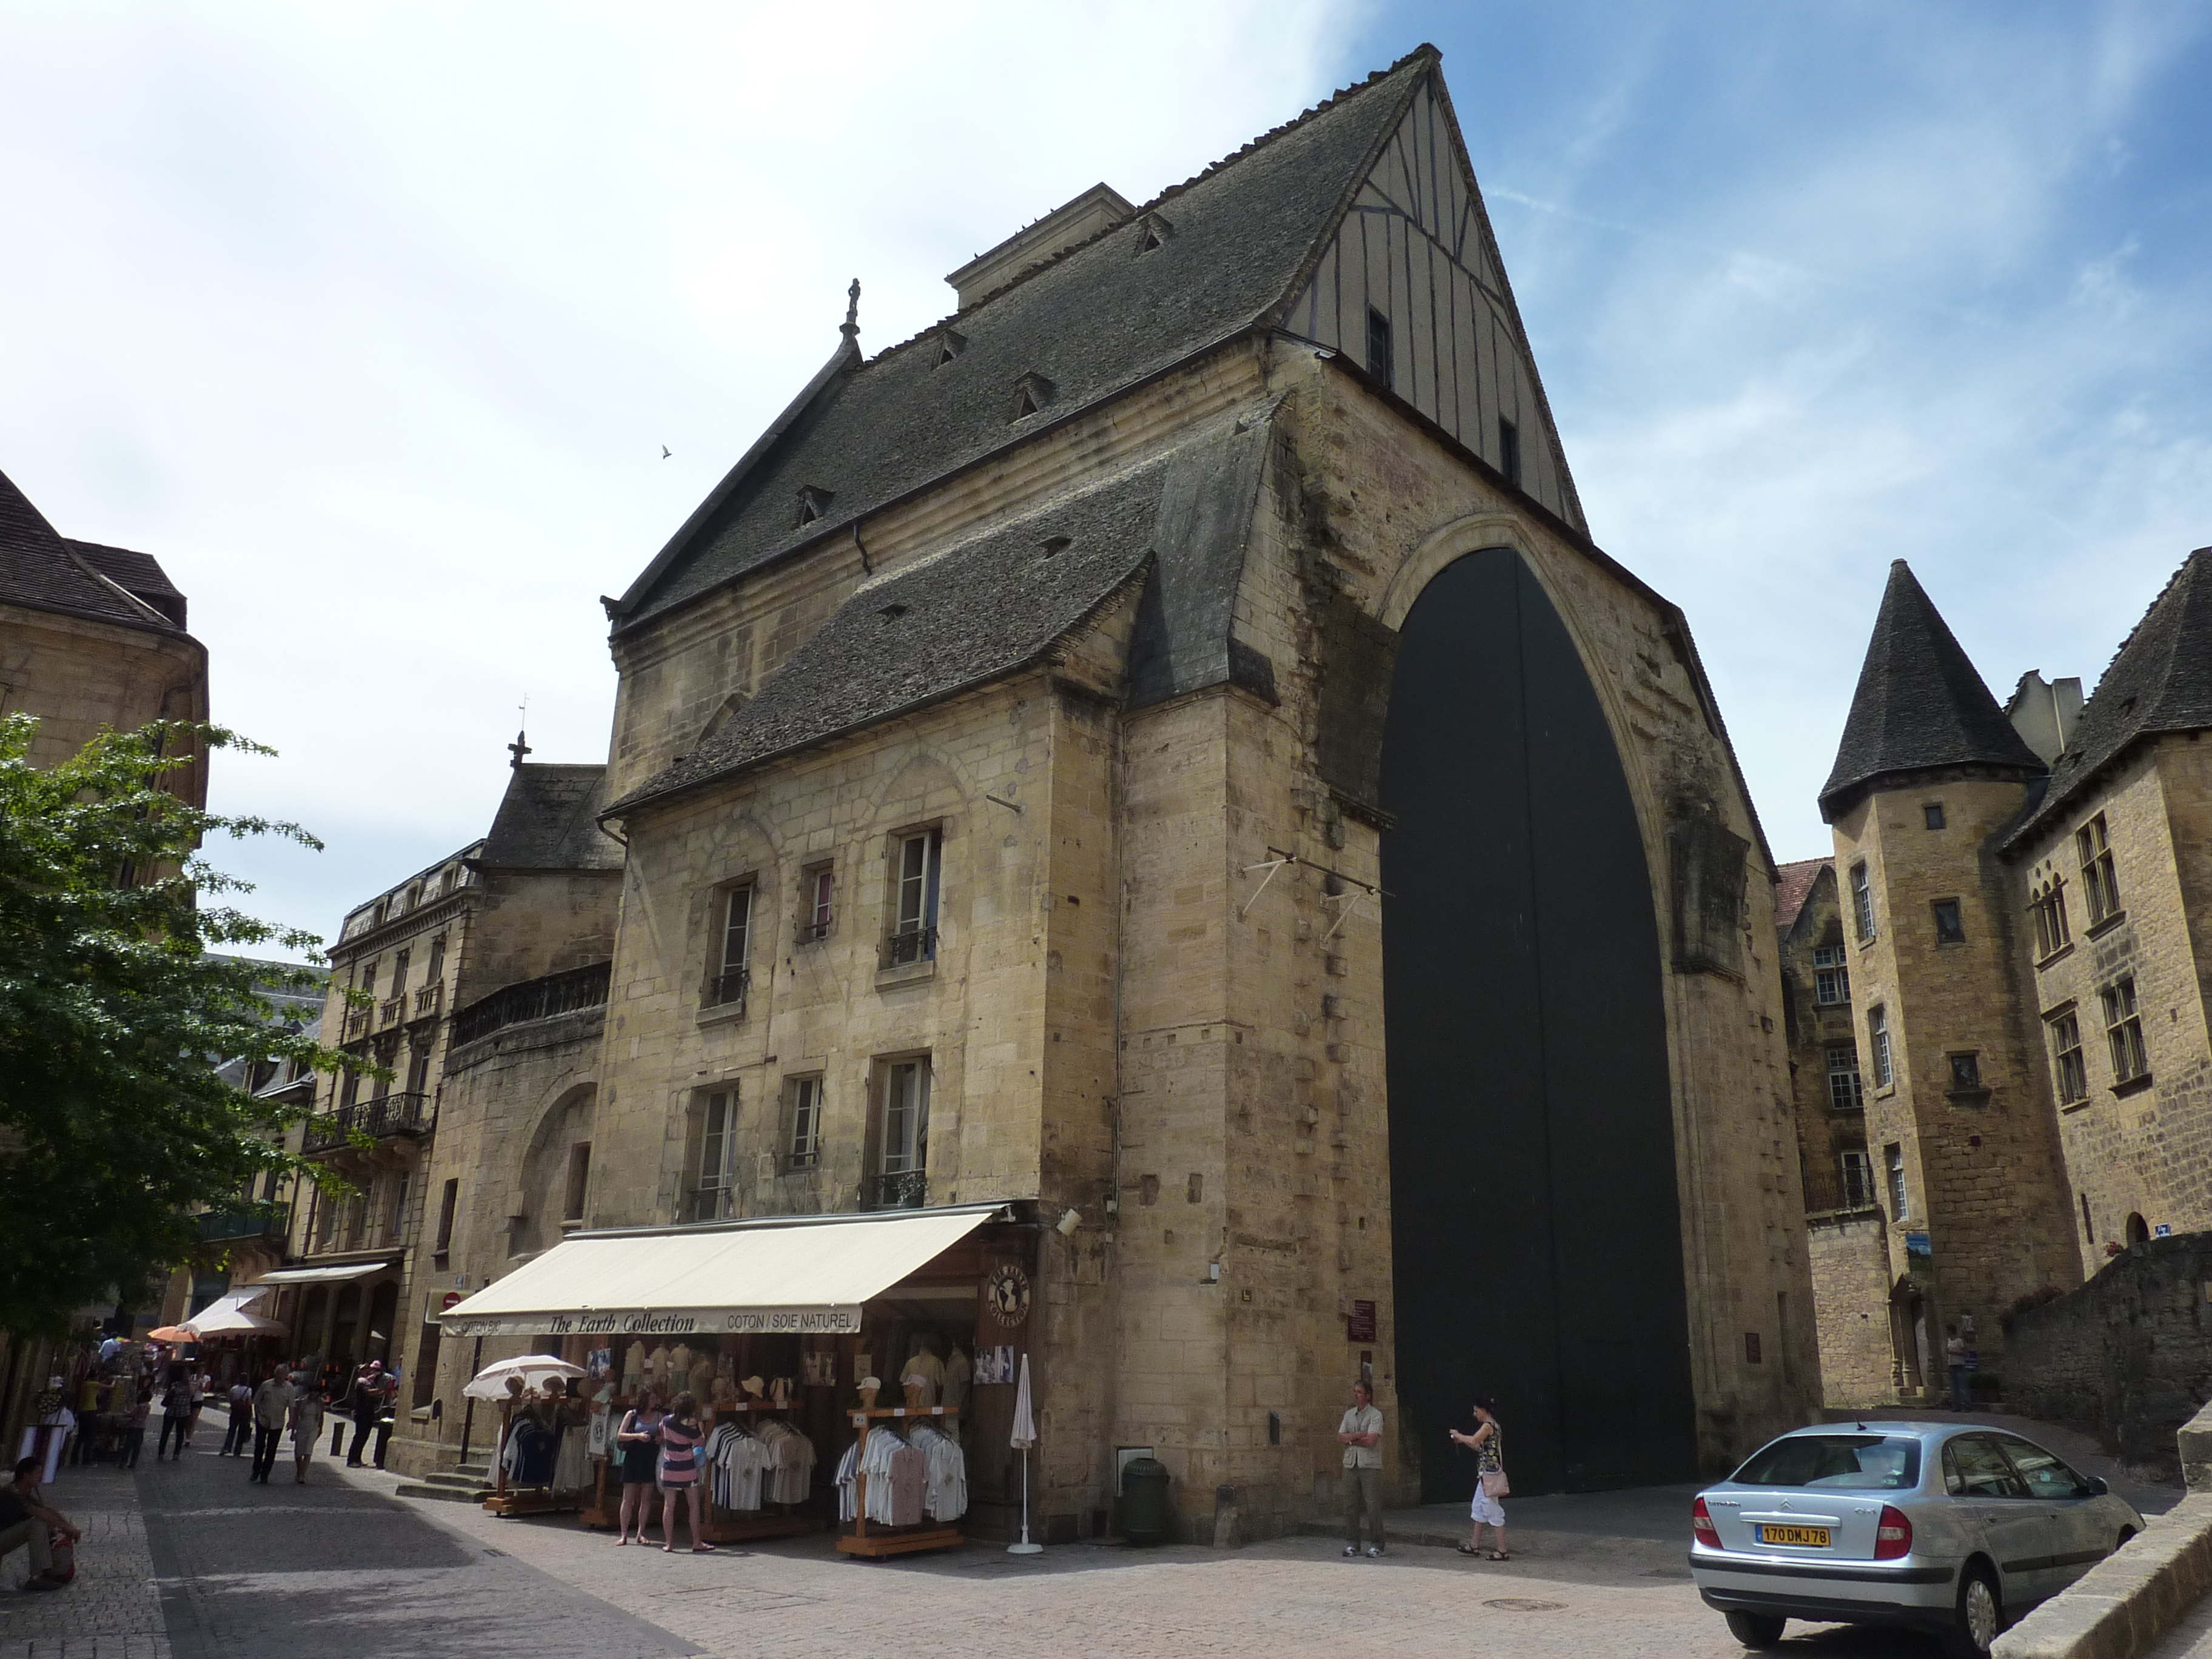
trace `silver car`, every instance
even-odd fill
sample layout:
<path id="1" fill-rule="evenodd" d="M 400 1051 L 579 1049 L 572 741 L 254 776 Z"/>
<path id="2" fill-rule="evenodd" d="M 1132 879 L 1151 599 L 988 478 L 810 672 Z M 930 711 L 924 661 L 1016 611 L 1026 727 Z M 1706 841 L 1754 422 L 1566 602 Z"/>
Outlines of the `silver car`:
<path id="1" fill-rule="evenodd" d="M 1998 1632 L 2018 1613 L 2066 1587 L 2142 1528 L 2142 1516 L 2100 1479 L 2081 1475 L 2052 1454 L 2017 1434 L 1967 1424 L 1868 1421 L 1807 1427 L 1775 1440 L 1751 1456 L 1730 1478 L 1700 1492 L 1693 1504 L 1692 1577 L 1706 1604 L 1723 1612 L 1731 1632 L 1749 1649 L 1775 1646 L 1791 1617 L 1814 1622 L 1900 1624 L 1946 1632 L 1962 1654 L 1986 1654 Z"/>

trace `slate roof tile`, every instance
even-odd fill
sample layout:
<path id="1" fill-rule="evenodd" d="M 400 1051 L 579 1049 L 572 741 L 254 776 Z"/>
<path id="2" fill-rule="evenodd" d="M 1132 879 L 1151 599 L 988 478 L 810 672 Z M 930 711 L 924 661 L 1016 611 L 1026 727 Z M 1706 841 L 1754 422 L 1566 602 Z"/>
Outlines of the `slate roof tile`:
<path id="1" fill-rule="evenodd" d="M 516 767 L 483 846 L 471 862 L 485 869 L 546 870 L 619 870 L 624 860 L 622 848 L 599 827 L 599 817 L 605 805 L 605 765 L 600 764 L 525 763 Z"/>
<path id="2" fill-rule="evenodd" d="M 1148 203 L 1137 216 L 1066 252 L 933 329 L 863 363 L 834 356 L 805 409 L 785 415 L 779 441 L 755 447 L 612 610 L 619 629 L 628 629 L 851 523 L 1070 413 L 1109 398 L 1267 319 L 1293 296 L 1306 264 L 1438 55 L 1427 46 Z M 1017 382 L 1032 374 L 1051 384 L 1051 397 L 1039 413 L 1013 421 Z M 830 491 L 835 507 L 826 518 L 801 525 L 799 491 L 807 487 Z M 957 325 L 965 348 L 940 367 L 938 330 Z M 1153 212 L 1174 227 L 1161 246 L 1141 252 Z"/>
<path id="3" fill-rule="evenodd" d="M 79 550 L 82 544 L 66 542 L 4 473 L 0 473 L 0 601 L 155 631 L 177 631 L 180 626 L 130 593 Z M 143 555 L 131 555 L 151 566 L 155 562 Z"/>
<path id="4" fill-rule="evenodd" d="M 2004 836 L 2003 847 L 2008 851 L 2063 814 L 2101 772 L 2141 738 L 2212 727 L 2212 547 L 2191 551 L 2120 647 L 2085 706 L 2065 751 L 2052 768 L 2050 786 Z"/>
<path id="5" fill-rule="evenodd" d="M 1819 796 L 1823 812 L 1832 821 L 1860 787 L 1893 775 L 1967 765 L 1992 767 L 2025 778 L 2041 775 L 2045 765 L 2018 735 L 1903 559 L 1893 563 L 1832 773 Z"/>

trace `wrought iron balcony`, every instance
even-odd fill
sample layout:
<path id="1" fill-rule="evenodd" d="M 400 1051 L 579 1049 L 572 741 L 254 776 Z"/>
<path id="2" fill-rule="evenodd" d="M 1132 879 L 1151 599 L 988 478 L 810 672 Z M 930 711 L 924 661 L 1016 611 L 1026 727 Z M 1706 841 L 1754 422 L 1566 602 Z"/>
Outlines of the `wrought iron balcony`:
<path id="1" fill-rule="evenodd" d="M 356 1130 L 374 1139 L 425 1135 L 435 1127 L 435 1108 L 432 1097 L 422 1093 L 402 1093 L 358 1102 L 309 1121 L 307 1126 L 303 1149 L 311 1153 L 350 1144 Z"/>
<path id="2" fill-rule="evenodd" d="M 882 966 L 888 968 L 933 960 L 936 951 L 938 931 L 933 926 L 902 928 L 887 939 L 884 947 Z"/>
<path id="3" fill-rule="evenodd" d="M 1874 1170 L 1870 1169 L 1860 1174 L 1838 1170 L 1807 1170 L 1803 1176 L 1805 1207 L 1808 1215 L 1854 1211 L 1880 1211 L 1881 1203 Z"/>
<path id="4" fill-rule="evenodd" d="M 210 1212 L 197 1217 L 197 1236 L 202 1243 L 264 1237 L 281 1241 L 289 1234 L 290 1210 L 289 1206 L 279 1206 L 268 1212 Z"/>
<path id="5" fill-rule="evenodd" d="M 926 1204 L 927 1181 L 926 1170 L 919 1169 L 871 1176 L 863 1184 L 860 1206 L 866 1210 L 921 1208 Z"/>
<path id="6" fill-rule="evenodd" d="M 703 994 L 703 1006 L 712 1008 L 744 1004 L 749 986 L 750 970 L 746 968 L 739 968 L 724 975 L 708 979 Z"/>
<path id="7" fill-rule="evenodd" d="M 827 938 L 831 931 L 831 918 L 826 915 L 818 916 L 811 911 L 806 919 L 798 924 L 795 930 L 795 941 L 800 945 L 817 942 Z"/>
<path id="8" fill-rule="evenodd" d="M 474 1042 L 507 1026 L 603 1005 L 608 1000 L 611 963 L 599 963 L 506 987 L 456 1012 L 451 1041 L 457 1045 Z"/>

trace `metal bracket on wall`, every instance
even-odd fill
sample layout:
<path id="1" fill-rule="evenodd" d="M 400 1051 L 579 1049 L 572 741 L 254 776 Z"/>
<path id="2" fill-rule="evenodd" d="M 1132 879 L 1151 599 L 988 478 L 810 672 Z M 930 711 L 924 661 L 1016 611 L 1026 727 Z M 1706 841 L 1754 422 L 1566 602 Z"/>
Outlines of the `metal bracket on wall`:
<path id="1" fill-rule="evenodd" d="M 1238 920 L 1243 920 L 1282 867 L 1297 860 L 1287 856 L 1279 856 L 1273 860 L 1242 867 L 1240 873 L 1249 876 L 1253 871 L 1263 869 L 1269 872 L 1238 913 Z"/>

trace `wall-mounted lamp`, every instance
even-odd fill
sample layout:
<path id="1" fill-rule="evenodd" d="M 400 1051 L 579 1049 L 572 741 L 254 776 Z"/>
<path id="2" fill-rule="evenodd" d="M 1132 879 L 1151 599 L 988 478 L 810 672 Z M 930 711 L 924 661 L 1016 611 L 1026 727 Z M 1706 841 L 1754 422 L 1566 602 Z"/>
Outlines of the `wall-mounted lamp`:
<path id="1" fill-rule="evenodd" d="M 1081 1218 L 1079 1211 L 1074 1208 L 1068 1208 L 1055 1224 L 1055 1230 L 1063 1236 L 1072 1236 L 1080 1224 Z"/>

